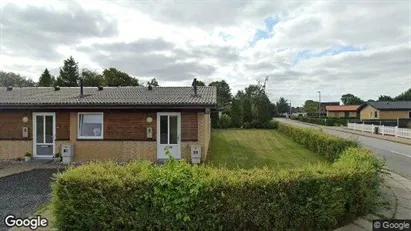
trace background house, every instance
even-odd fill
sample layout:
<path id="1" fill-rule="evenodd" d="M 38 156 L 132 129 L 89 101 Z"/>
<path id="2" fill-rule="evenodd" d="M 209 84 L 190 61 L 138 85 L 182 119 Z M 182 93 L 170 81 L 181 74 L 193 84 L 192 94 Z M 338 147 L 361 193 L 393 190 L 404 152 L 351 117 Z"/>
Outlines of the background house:
<path id="1" fill-rule="evenodd" d="M 353 118 L 357 117 L 357 111 L 360 106 L 361 105 L 338 105 L 340 106 L 332 105 L 327 105 L 326 108 L 327 117 L 344 118 Z"/>
<path id="2" fill-rule="evenodd" d="M 189 158 L 192 144 L 200 145 L 204 161 L 209 145 L 211 124 L 210 117 L 210 112 L 216 108 L 216 87 L 198 87 L 129 87 L 81 88 L 77 87 L 63 88 L 40 87 L 14 88 L 0 88 L 0 159 L 11 159 L 21 157 L 27 152 L 32 153 L 35 158 L 51 158 L 53 154 L 60 151 L 61 145 L 65 144 L 74 145 L 74 161 L 111 159 L 120 160 L 142 159 L 154 161 L 168 158 L 165 154 L 165 148 L 169 147 L 172 155 L 178 158 Z"/>
<path id="3" fill-rule="evenodd" d="M 360 117 L 361 120 L 375 119 L 384 120 L 390 119 L 395 120 L 399 118 L 411 118 L 411 101 L 383 101 L 371 102 L 371 101 L 359 107 Z"/>

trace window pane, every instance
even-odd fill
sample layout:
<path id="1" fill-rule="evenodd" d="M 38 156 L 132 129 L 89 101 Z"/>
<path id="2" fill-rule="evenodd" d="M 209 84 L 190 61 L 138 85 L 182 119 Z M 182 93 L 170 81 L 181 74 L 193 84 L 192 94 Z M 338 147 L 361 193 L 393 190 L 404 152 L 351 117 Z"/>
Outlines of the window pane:
<path id="1" fill-rule="evenodd" d="M 168 144 L 168 116 L 160 116 L 160 144 Z"/>
<path id="2" fill-rule="evenodd" d="M 45 134 L 46 143 L 53 143 L 53 116 L 45 116 L 46 127 Z"/>
<path id="3" fill-rule="evenodd" d="M 44 143 L 44 117 L 42 116 L 36 116 L 36 142 L 39 143 Z"/>
<path id="4" fill-rule="evenodd" d="M 82 114 L 81 113 L 79 122 L 80 126 L 80 136 L 93 137 L 102 137 L 103 116 L 100 114 Z"/>
<path id="5" fill-rule="evenodd" d="M 177 116 L 170 116 L 170 144 L 177 144 Z"/>

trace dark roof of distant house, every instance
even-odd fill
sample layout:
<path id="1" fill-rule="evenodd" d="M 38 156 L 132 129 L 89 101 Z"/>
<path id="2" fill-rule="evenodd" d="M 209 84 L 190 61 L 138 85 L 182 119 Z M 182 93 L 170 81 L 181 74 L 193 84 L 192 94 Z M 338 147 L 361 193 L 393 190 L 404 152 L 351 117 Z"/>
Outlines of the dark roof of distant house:
<path id="1" fill-rule="evenodd" d="M 66 108 L 73 107 L 123 107 L 127 108 L 131 107 L 140 108 L 167 107 L 169 108 L 174 107 L 201 107 L 199 108 L 207 107 L 216 108 L 217 97 L 216 87 L 211 87 L 199 86 L 197 89 L 197 96 L 194 95 L 194 89 L 191 87 L 153 87 L 151 91 L 146 87 L 104 87 L 101 91 L 96 87 L 84 87 L 84 97 L 80 98 L 80 87 L 61 87 L 58 91 L 53 87 L 17 87 L 10 90 L 5 87 L 0 88 L 0 108 L 10 108 L 17 107 L 22 108 L 29 107 L 62 107 Z"/>
<path id="2" fill-rule="evenodd" d="M 361 106 L 359 105 L 328 105 L 327 107 L 326 105 L 326 110 L 329 111 L 338 112 L 336 111 L 346 112 L 350 112 L 357 111 L 357 109 Z"/>
<path id="3" fill-rule="evenodd" d="M 362 105 L 360 109 L 361 109 L 367 105 L 369 105 L 379 110 L 411 110 L 411 101 L 378 101 L 374 102 L 370 101 L 363 105 Z"/>
<path id="4" fill-rule="evenodd" d="M 321 106 L 332 105 L 340 105 L 340 102 L 321 102 L 321 104 L 320 102 Z"/>

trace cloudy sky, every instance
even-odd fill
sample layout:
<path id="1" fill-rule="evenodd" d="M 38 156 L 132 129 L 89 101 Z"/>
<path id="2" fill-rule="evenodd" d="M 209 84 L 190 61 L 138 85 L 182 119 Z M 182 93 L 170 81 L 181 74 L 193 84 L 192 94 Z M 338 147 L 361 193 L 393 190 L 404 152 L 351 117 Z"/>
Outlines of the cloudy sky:
<path id="1" fill-rule="evenodd" d="M 382 94 L 396 95 L 411 87 L 411 0 L 347 1 L 252 1 L 212 0 L 206 1 L 192 0 L 170 1 L 77 1 L 19 1 L 0 1 L 0 70 L 14 72 L 37 80 L 42 71 L 47 68 L 55 75 L 65 59 L 71 55 L 79 62 L 79 67 L 100 71 L 108 67 L 115 67 L 145 81 L 154 77 L 163 85 L 176 86 L 189 85 L 195 76 L 207 83 L 216 80 L 226 80 L 235 92 L 265 76 L 270 76 L 267 88 L 271 100 L 277 100 L 281 95 L 291 100 L 293 105 L 300 105 L 307 99 L 318 99 L 317 91 L 321 91 L 323 101 L 338 101 L 342 94 L 350 92 L 364 99 L 375 98 Z"/>

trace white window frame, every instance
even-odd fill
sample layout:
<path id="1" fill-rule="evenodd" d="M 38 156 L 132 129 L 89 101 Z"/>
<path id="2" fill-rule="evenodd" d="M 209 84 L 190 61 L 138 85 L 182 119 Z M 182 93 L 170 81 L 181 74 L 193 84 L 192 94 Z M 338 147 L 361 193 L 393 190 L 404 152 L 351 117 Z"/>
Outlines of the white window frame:
<path id="1" fill-rule="evenodd" d="M 104 139 L 104 113 L 102 112 L 78 112 L 77 121 L 78 126 L 77 127 L 77 139 L 91 139 L 100 140 Z M 98 137 L 94 136 L 81 136 L 80 123 L 80 115 L 101 115 L 102 117 L 102 121 L 101 136 Z"/>

